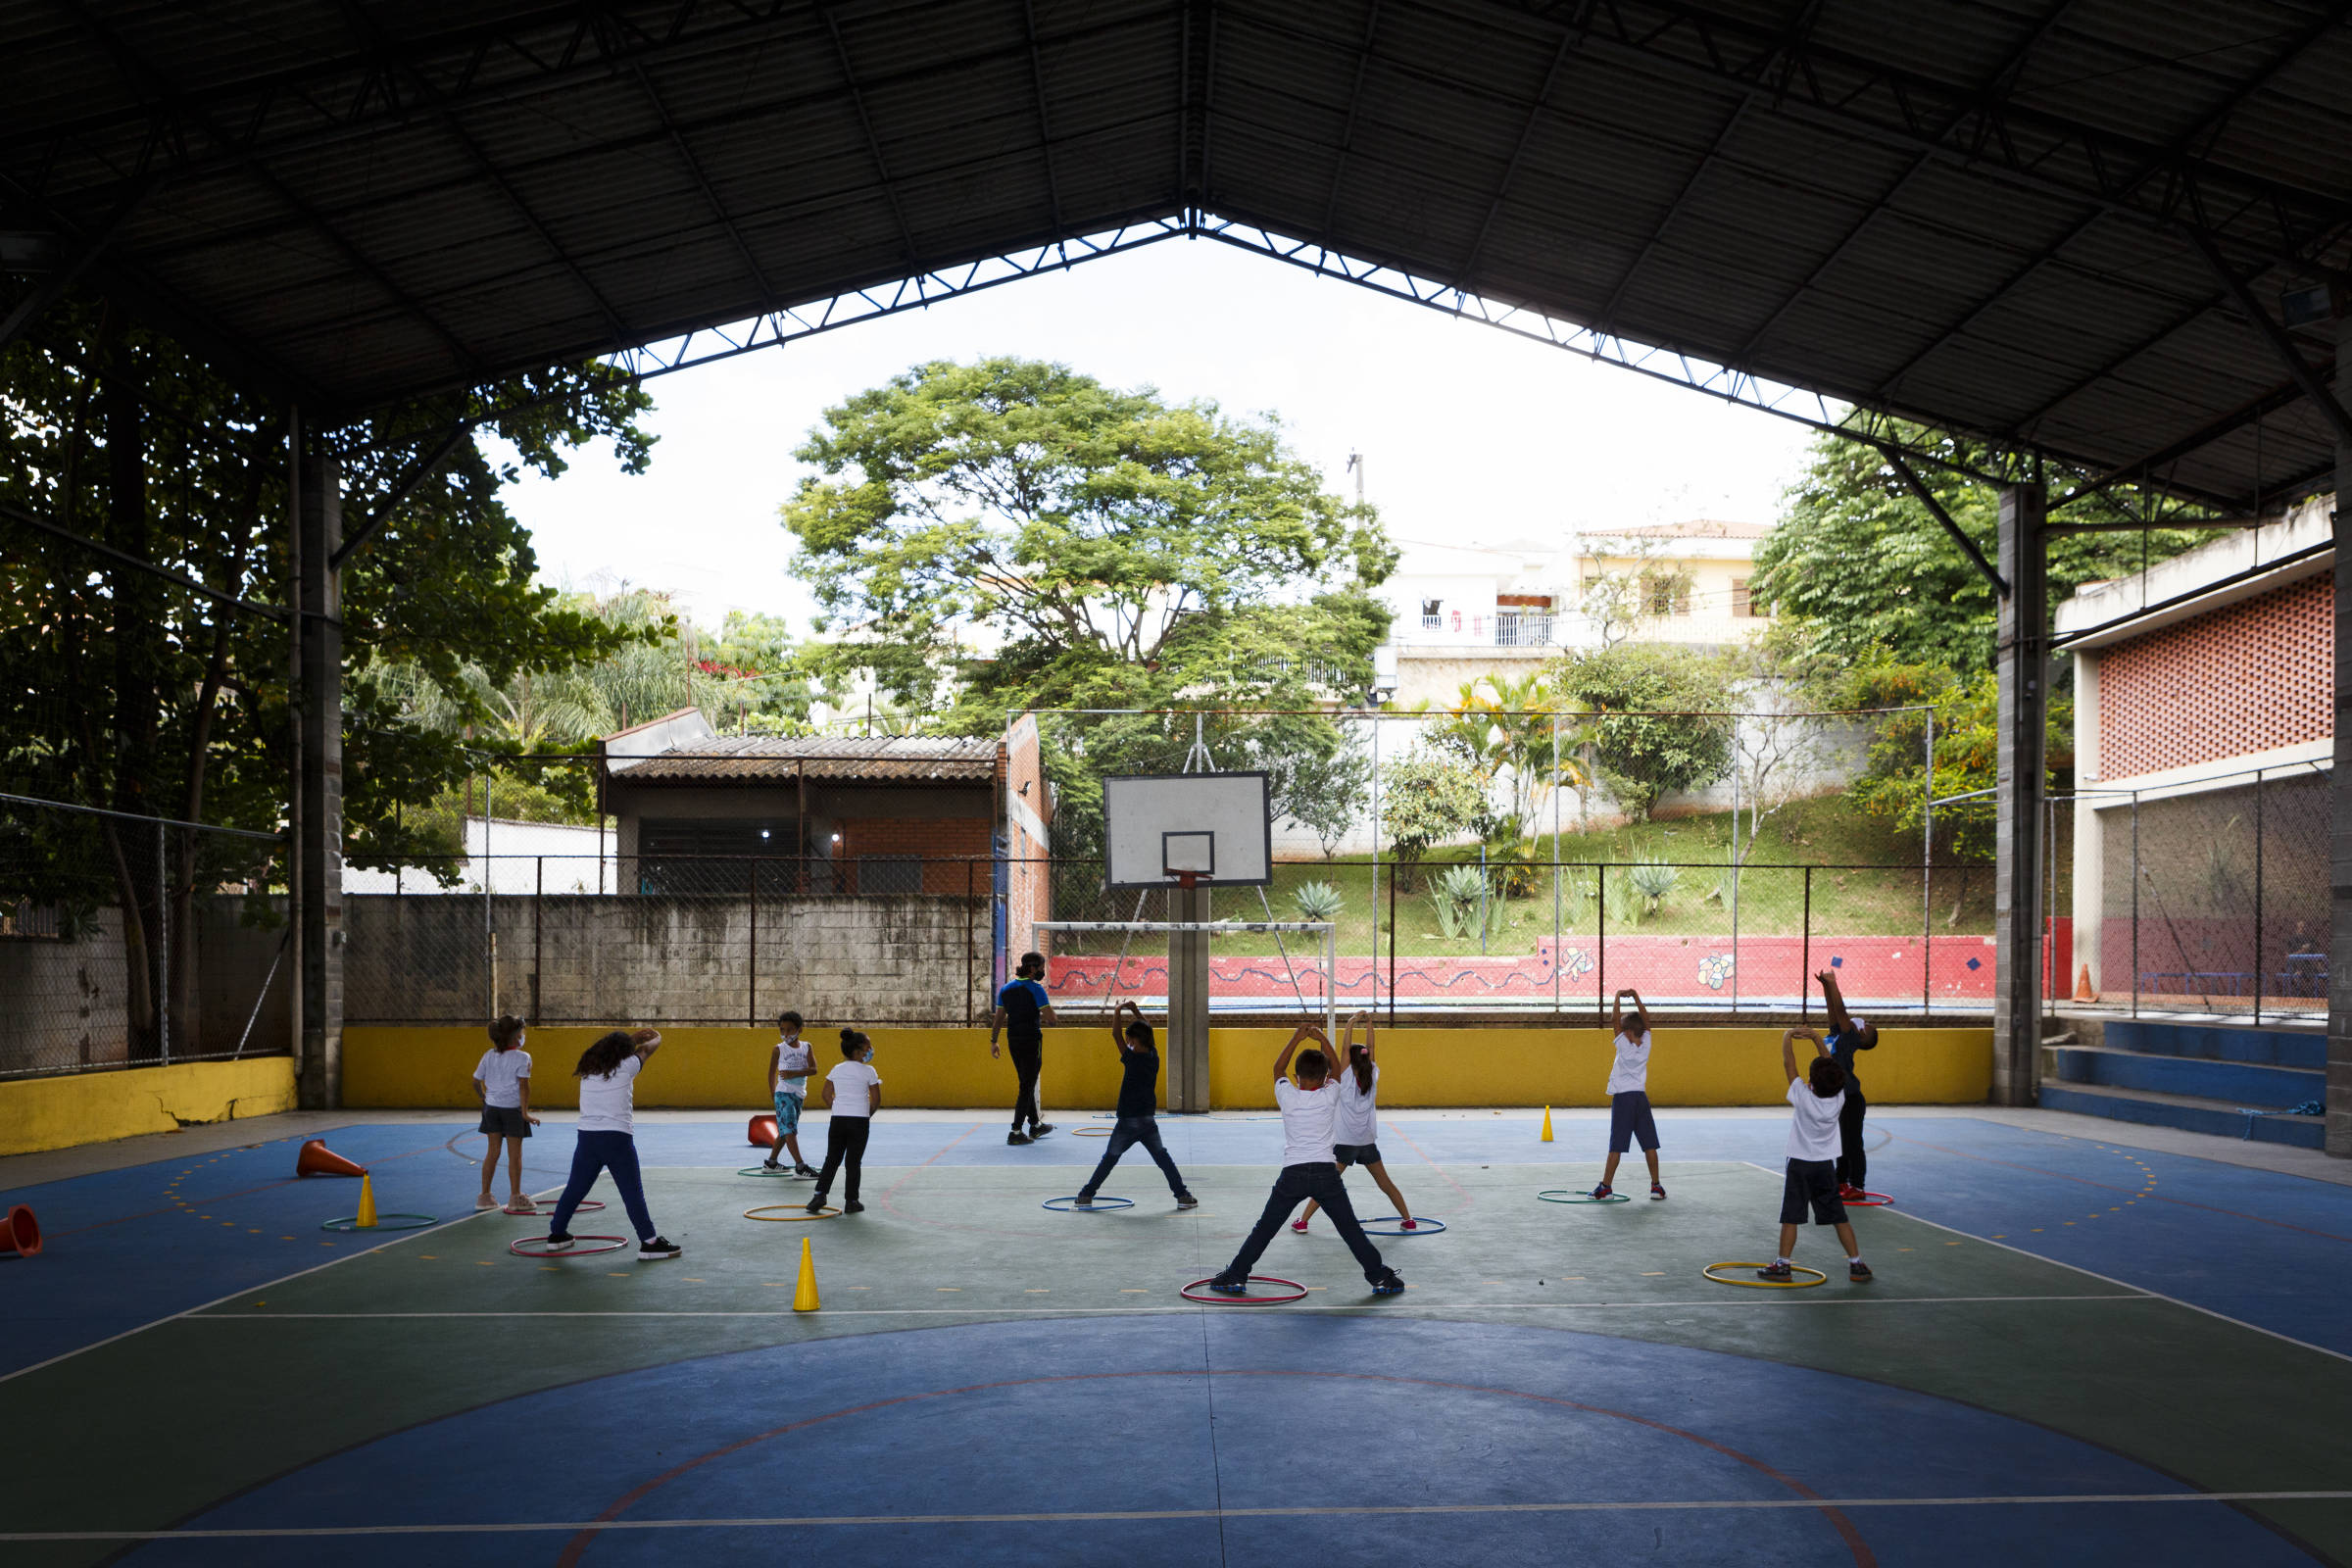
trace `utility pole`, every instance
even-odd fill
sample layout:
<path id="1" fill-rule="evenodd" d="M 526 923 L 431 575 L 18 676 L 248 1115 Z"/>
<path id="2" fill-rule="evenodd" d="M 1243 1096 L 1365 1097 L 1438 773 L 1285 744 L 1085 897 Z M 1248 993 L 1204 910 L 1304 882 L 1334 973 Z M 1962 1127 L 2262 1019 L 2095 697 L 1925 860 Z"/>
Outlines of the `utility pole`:
<path id="1" fill-rule="evenodd" d="M 1351 471 L 1355 477 L 1356 504 L 1360 509 L 1363 505 L 1365 499 L 1364 484 L 1364 474 L 1365 461 L 1360 452 L 1351 451 L 1347 464 L 1345 471 Z"/>

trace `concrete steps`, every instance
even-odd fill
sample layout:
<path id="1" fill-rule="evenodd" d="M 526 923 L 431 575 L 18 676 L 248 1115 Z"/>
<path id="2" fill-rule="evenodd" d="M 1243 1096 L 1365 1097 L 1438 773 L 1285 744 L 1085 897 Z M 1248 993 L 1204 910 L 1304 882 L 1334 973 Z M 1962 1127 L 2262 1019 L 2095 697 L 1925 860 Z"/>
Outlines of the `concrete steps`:
<path id="1" fill-rule="evenodd" d="M 2325 1037 L 2311 1032 L 2113 1020 L 2104 1026 L 2098 1043 L 2045 1047 L 2040 1103 L 2044 1107 L 2209 1134 L 2318 1149 L 2323 1145 L 2324 1117 L 2290 1113 L 2293 1106 L 2325 1099 Z"/>

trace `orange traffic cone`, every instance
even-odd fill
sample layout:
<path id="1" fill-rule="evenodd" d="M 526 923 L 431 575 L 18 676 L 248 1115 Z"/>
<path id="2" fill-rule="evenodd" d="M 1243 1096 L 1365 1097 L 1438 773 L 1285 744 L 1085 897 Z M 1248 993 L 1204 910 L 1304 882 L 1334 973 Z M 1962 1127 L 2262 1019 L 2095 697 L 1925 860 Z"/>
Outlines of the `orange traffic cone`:
<path id="1" fill-rule="evenodd" d="M 2092 1003 L 2098 1000 L 2097 993 L 2093 990 L 2086 963 L 2081 966 L 2078 983 L 2074 996 L 2074 1001 L 2082 1003 Z"/>
<path id="2" fill-rule="evenodd" d="M 305 1141 L 299 1150 L 296 1170 L 297 1178 L 318 1175 L 351 1177 L 366 1176 L 366 1168 L 329 1151 L 320 1139 Z"/>
<path id="3" fill-rule="evenodd" d="M 24 1256 L 37 1255 L 42 1250 L 41 1233 L 33 1212 L 28 1206 L 19 1204 L 11 1207 L 0 1225 L 0 1254 L 12 1252 Z"/>
<path id="4" fill-rule="evenodd" d="M 750 1119 L 747 1130 L 747 1138 L 750 1146 L 765 1149 L 774 1149 L 780 1142 L 776 1117 L 771 1113 L 755 1115 Z"/>

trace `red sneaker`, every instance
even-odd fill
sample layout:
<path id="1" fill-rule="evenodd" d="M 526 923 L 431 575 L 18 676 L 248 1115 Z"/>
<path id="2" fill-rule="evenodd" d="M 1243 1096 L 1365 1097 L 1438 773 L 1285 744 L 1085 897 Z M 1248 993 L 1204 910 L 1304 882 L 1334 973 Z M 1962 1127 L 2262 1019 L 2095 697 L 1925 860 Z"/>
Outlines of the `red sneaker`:
<path id="1" fill-rule="evenodd" d="M 1865 1199 L 1869 1195 L 1863 1190 L 1848 1183 L 1839 1183 L 1838 1196 L 1843 1200 L 1851 1201 Z"/>
<path id="2" fill-rule="evenodd" d="M 1304 1234 L 1308 1229 L 1308 1219 L 1300 1218 L 1292 1222 L 1291 1228 L 1296 1233 Z"/>

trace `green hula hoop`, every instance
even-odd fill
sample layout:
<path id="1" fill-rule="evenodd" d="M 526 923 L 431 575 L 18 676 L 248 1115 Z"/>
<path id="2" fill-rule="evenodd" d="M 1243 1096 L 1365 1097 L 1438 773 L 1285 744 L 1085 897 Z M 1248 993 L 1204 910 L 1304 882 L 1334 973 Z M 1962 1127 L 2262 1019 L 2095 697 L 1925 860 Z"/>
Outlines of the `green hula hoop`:
<path id="1" fill-rule="evenodd" d="M 403 1231 L 427 1227 L 438 1222 L 437 1216 L 406 1213 L 380 1213 L 374 1227 L 362 1227 L 355 1216 L 326 1221 L 320 1226 L 320 1230 L 340 1232 L 360 1232 L 365 1230 Z"/>
<path id="2" fill-rule="evenodd" d="M 1606 1198 L 1593 1198 L 1582 1192 L 1573 1193 L 1568 1190 L 1547 1190 L 1537 1194 L 1539 1200 L 1547 1202 L 1569 1204 L 1590 1204 L 1630 1202 L 1631 1196 L 1614 1194 Z"/>

